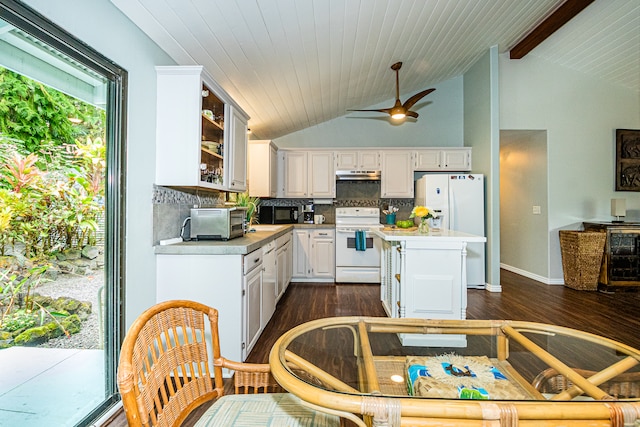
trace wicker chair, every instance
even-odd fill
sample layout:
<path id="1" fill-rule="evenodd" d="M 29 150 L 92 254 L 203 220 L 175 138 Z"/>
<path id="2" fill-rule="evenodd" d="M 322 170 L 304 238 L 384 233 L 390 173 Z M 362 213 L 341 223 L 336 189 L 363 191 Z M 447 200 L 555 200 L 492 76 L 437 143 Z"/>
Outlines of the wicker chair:
<path id="1" fill-rule="evenodd" d="M 280 422 L 284 417 L 284 425 L 310 425 L 335 426 L 341 423 L 337 416 L 324 414 L 303 406 L 295 396 L 285 393 L 267 393 L 281 389 L 271 375 L 269 364 L 253 364 L 230 361 L 221 356 L 218 331 L 218 310 L 193 301 L 175 300 L 157 304 L 140 315 L 131 326 L 122 344 L 117 379 L 129 427 L 142 427 L 179 426 L 192 411 L 207 401 L 217 400 L 202 417 L 203 425 L 233 425 L 234 421 L 228 413 L 233 413 L 234 419 L 242 415 L 243 400 L 251 400 L 250 411 L 255 411 L 255 400 L 262 401 L 262 407 L 270 408 L 265 416 L 270 416 L 277 411 Z M 235 371 L 234 379 L 235 395 L 224 396 L 223 368 Z M 224 405 L 224 418 L 228 424 L 221 423 L 217 405 Z M 207 319 L 211 333 L 211 342 L 209 347 L 205 333 Z M 213 372 L 209 367 L 213 359 Z"/>
<path id="2" fill-rule="evenodd" d="M 640 397 L 640 372 L 630 372 L 621 374 L 612 379 L 601 384 L 598 387 L 613 398 L 620 399 L 636 398 Z M 557 394 L 570 388 L 574 385 L 569 379 L 559 373 L 553 368 L 548 368 L 536 376 L 532 382 L 533 387 L 542 393 Z M 597 372 L 579 369 L 573 370 L 586 378 L 588 378 Z"/>

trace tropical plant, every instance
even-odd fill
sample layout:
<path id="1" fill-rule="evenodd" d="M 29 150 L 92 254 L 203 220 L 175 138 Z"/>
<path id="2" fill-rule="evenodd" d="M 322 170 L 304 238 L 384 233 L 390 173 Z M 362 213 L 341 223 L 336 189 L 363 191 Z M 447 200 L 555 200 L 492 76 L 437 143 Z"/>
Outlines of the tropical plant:
<path id="1" fill-rule="evenodd" d="M 249 196 L 248 191 L 243 193 L 236 193 L 235 198 L 236 206 L 247 207 L 246 220 L 248 224 L 256 223 L 258 221 L 254 218 L 257 208 L 260 203 L 260 198 L 254 197 Z"/>
<path id="2" fill-rule="evenodd" d="M 28 152 L 38 152 L 44 141 L 54 141 L 56 145 L 74 144 L 76 139 L 84 135 L 97 136 L 92 134 L 96 128 L 104 128 L 103 123 L 96 125 L 104 116 L 104 112 L 96 114 L 97 109 L 31 79 L 0 67 L 0 133 L 6 136 L 20 140 Z M 73 123 L 79 121 L 85 123 L 85 127 L 78 127 Z"/>
<path id="3" fill-rule="evenodd" d="M 13 317 L 14 310 L 12 310 L 19 297 L 25 301 L 25 309 L 30 311 L 33 308 L 29 297 L 31 290 L 39 284 L 46 280 L 45 272 L 51 266 L 47 264 L 31 268 L 22 275 L 8 269 L 4 269 L 0 270 L 0 304 L 3 308 L 0 314 L 0 328 L 4 328 L 5 320 L 11 320 L 18 323 L 23 323 L 21 319 Z"/>

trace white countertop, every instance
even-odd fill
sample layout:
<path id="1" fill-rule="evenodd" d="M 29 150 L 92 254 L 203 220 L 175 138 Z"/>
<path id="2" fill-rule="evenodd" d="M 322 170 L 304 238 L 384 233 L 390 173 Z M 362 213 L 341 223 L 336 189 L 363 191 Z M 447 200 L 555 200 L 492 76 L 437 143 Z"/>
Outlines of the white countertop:
<path id="1" fill-rule="evenodd" d="M 408 231 L 399 228 L 391 230 L 387 229 L 373 231 L 374 234 L 387 241 L 423 241 L 440 242 L 486 242 L 486 237 L 445 229 L 430 229 L 429 234 L 424 234 L 420 233 L 416 230 Z"/>

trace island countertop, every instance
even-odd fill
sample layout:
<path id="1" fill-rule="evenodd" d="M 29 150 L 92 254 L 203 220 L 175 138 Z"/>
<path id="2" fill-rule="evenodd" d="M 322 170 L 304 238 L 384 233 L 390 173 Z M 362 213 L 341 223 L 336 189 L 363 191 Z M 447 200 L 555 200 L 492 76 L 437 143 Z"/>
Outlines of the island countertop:
<path id="1" fill-rule="evenodd" d="M 410 231 L 404 230 L 400 228 L 390 230 L 386 229 L 373 231 L 374 234 L 384 240 L 389 241 L 425 242 L 486 242 L 486 237 L 466 233 L 447 229 L 430 229 L 429 233 L 426 234 L 420 233 L 416 230 Z"/>

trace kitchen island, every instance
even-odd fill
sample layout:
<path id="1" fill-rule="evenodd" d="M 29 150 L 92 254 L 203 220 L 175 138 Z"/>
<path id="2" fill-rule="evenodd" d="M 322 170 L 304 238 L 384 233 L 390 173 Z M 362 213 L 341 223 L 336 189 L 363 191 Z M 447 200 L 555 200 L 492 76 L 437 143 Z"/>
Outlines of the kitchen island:
<path id="1" fill-rule="evenodd" d="M 389 317 L 396 318 L 448 319 L 461 320 L 466 319 L 467 294 L 466 249 L 469 242 L 487 242 L 485 237 L 444 229 L 432 229 L 427 234 L 399 229 L 385 230 L 373 231 L 382 241 L 381 274 L 381 298 L 383 306 Z M 403 345 L 412 346 L 421 346 L 462 347 L 466 346 L 466 336 L 451 334 L 407 334 L 399 333 L 398 335 Z"/>

